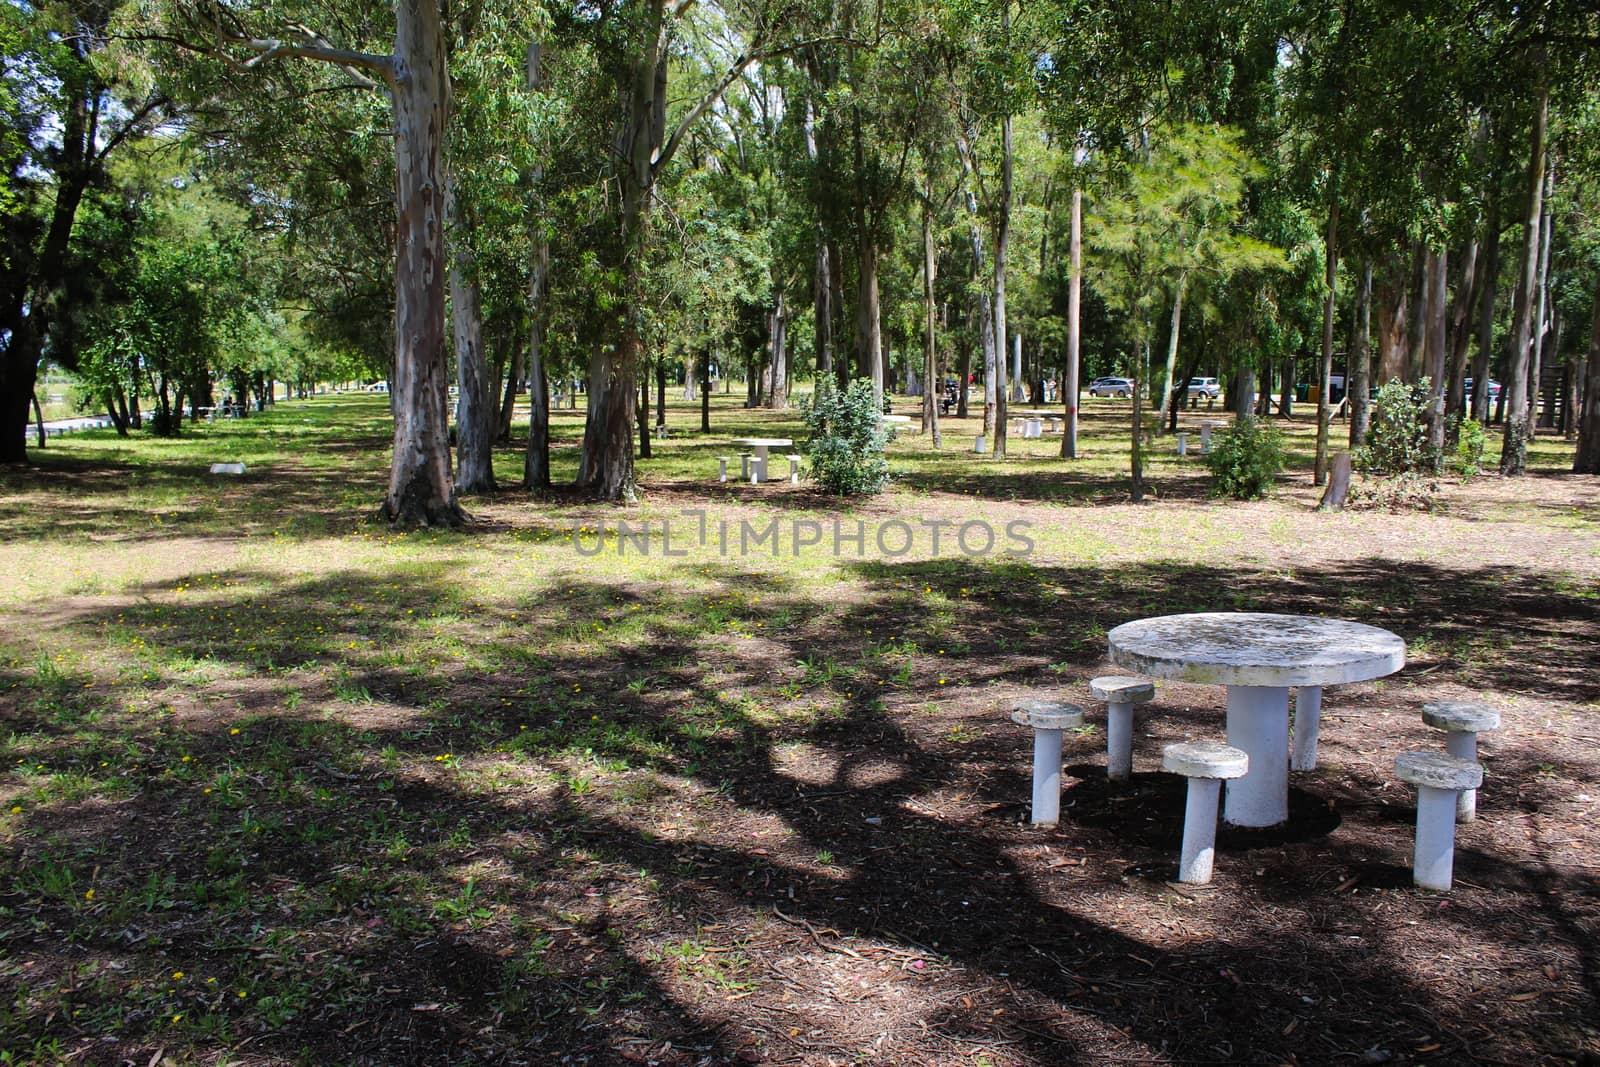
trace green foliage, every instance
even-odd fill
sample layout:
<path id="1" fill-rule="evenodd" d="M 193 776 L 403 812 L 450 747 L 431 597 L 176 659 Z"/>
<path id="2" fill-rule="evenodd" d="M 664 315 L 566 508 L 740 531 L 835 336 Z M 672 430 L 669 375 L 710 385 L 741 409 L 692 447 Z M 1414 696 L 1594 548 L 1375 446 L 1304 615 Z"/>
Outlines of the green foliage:
<path id="1" fill-rule="evenodd" d="M 1357 450 L 1353 458 L 1357 468 L 1367 473 L 1392 474 L 1438 471 L 1441 459 L 1428 443 L 1427 414 L 1429 402 L 1429 379 L 1424 378 L 1413 385 L 1397 379 L 1382 385 L 1373 403 L 1371 423 L 1366 446 Z"/>
<path id="2" fill-rule="evenodd" d="M 1231 425 L 1213 435 L 1211 452 L 1207 459 L 1208 467 L 1216 480 L 1215 493 L 1239 499 L 1254 499 L 1266 497 L 1286 464 L 1282 432 L 1269 422 L 1249 416 L 1242 416 Z"/>
<path id="3" fill-rule="evenodd" d="M 1086 258 L 1092 284 L 1110 305 L 1126 314 L 1134 340 L 1149 340 L 1150 320 L 1163 309 L 1180 286 L 1207 281 L 1220 282 L 1238 273 L 1283 268 L 1285 261 L 1283 250 L 1239 232 L 1247 183 L 1261 176 L 1261 168 L 1243 145 L 1240 131 L 1222 126 L 1184 124 L 1156 131 L 1149 154 L 1126 172 L 1120 186 L 1095 199 L 1086 213 L 1085 236 L 1093 256 Z"/>
<path id="4" fill-rule="evenodd" d="M 815 478 L 827 491 L 841 495 L 867 495 L 880 492 L 889 479 L 888 464 L 882 452 L 893 434 L 881 419 L 869 379 L 857 379 L 842 393 L 825 377 L 818 382 L 816 392 L 804 412 L 805 422 L 812 435 L 805 448 Z"/>
<path id="5" fill-rule="evenodd" d="M 1450 429 L 1450 435 L 1456 442 L 1450 462 L 1451 469 L 1465 480 L 1481 473 L 1487 438 L 1484 427 L 1475 419 L 1458 416 L 1452 418 L 1453 425 Z"/>

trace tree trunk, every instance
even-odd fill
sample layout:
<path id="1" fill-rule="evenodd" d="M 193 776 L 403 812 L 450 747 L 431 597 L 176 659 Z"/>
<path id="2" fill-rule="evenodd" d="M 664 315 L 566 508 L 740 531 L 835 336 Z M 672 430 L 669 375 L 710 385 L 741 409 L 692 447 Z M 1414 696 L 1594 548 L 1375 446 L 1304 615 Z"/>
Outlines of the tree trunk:
<path id="1" fill-rule="evenodd" d="M 1317 413 L 1317 428 L 1314 467 L 1314 485 L 1323 485 L 1327 476 L 1331 406 L 1330 399 L 1337 272 L 1337 238 L 1339 207 L 1336 201 L 1329 209 L 1325 247 L 1325 265 L 1320 382 Z"/>
<path id="2" fill-rule="evenodd" d="M 1494 183 L 1490 183 L 1490 189 L 1483 244 L 1483 261 L 1484 281 L 1479 294 L 1477 334 L 1477 353 L 1473 363 L 1474 391 L 1468 402 L 1472 417 L 1486 426 L 1489 420 L 1489 378 L 1491 371 L 1493 351 L 1493 339 L 1499 270 L 1499 201 L 1493 190 Z"/>
<path id="3" fill-rule="evenodd" d="M 966 419 L 969 414 L 969 403 L 972 372 L 972 349 L 969 337 L 963 332 L 960 342 L 959 377 L 957 399 L 957 418 Z"/>
<path id="4" fill-rule="evenodd" d="M 1078 458 L 1078 423 L 1080 388 L 1081 291 L 1082 275 L 1082 190 L 1075 185 L 1072 194 L 1070 214 L 1068 314 L 1068 349 L 1062 389 L 1065 415 L 1061 451 L 1062 458 Z"/>
<path id="5" fill-rule="evenodd" d="M 1161 402 L 1159 410 L 1164 416 L 1157 420 L 1155 436 L 1159 436 L 1163 433 L 1166 412 L 1171 408 L 1174 392 L 1173 383 L 1176 370 L 1182 310 L 1188 271 L 1180 272 L 1175 286 Z"/>
<path id="6" fill-rule="evenodd" d="M 665 400 L 667 387 L 667 361 L 662 357 L 656 361 L 656 414 L 655 425 L 659 428 L 664 428 L 666 424 Z"/>
<path id="7" fill-rule="evenodd" d="M 493 470 L 494 413 L 494 385 L 483 344 L 480 289 L 476 271 L 470 228 L 455 192 L 454 177 L 450 177 L 445 189 L 450 257 L 449 278 L 458 384 L 457 435 L 458 450 L 455 489 L 458 495 L 493 493 L 496 488 Z"/>
<path id="8" fill-rule="evenodd" d="M 857 305 L 857 377 L 870 377 L 875 402 L 881 404 L 884 387 L 884 368 L 882 358 L 881 313 L 879 298 L 878 249 L 876 241 L 867 236 L 859 245 L 859 259 Z"/>
<path id="9" fill-rule="evenodd" d="M 1474 237 L 1468 244 L 1458 279 L 1450 329 L 1448 384 L 1445 410 L 1447 418 L 1459 415 L 1464 409 L 1464 381 L 1471 337 L 1472 311 L 1476 307 L 1478 291 L 1483 284 L 1483 258 L 1478 255 L 1479 243 Z"/>
<path id="10" fill-rule="evenodd" d="M 1406 382 L 1415 384 L 1424 374 L 1429 317 L 1428 285 L 1429 281 L 1427 250 L 1424 244 L 1420 240 L 1412 242 L 1412 270 L 1410 288 L 1416 313 L 1411 319 L 1407 343 L 1405 367 L 1402 376 Z"/>
<path id="11" fill-rule="evenodd" d="M 770 409 L 787 409 L 789 397 L 789 379 L 787 337 L 787 326 L 789 315 L 784 292 L 780 287 L 776 292 L 775 304 L 769 315 L 769 363 L 771 375 L 771 387 L 766 397 L 765 406 Z"/>
<path id="12" fill-rule="evenodd" d="M 1538 261 L 1540 253 L 1540 231 L 1549 94 L 1547 89 L 1542 91 L 1532 125 L 1527 184 L 1524 243 L 1519 286 L 1514 310 L 1509 381 L 1502 394 L 1506 403 L 1505 425 L 1500 470 L 1505 477 L 1525 474 L 1529 431 L 1529 375 L 1533 326 L 1531 321 L 1536 295 Z"/>
<path id="13" fill-rule="evenodd" d="M 995 458 L 1004 458 L 1007 448 L 1009 387 L 1006 361 L 1007 353 L 1007 281 L 1013 180 L 1012 117 L 1007 113 L 1001 117 L 1002 150 L 1000 190 L 992 221 L 995 234 L 995 253 L 993 270 L 995 354 L 995 421 L 992 453 Z M 1009 3 L 1002 7 L 1002 16 L 1005 27 L 1009 30 Z"/>
<path id="14" fill-rule="evenodd" d="M 1425 305 L 1424 372 L 1429 381 L 1428 392 L 1427 425 L 1428 444 L 1436 466 L 1442 462 L 1445 439 L 1445 377 L 1448 359 L 1447 296 L 1448 259 L 1445 250 L 1435 251 L 1431 246 L 1425 251 L 1424 266 L 1427 299 Z"/>
<path id="15" fill-rule="evenodd" d="M 379 514 L 394 525 L 459 526 L 466 520 L 453 492 L 448 435 L 444 231 L 441 158 L 448 94 L 439 5 L 428 0 L 400 0 L 396 9 L 397 19 L 393 105 L 395 132 L 397 231 L 394 398 L 395 429 L 389 491 Z"/>
<path id="16" fill-rule="evenodd" d="M 513 329 L 512 351 L 510 357 L 496 428 L 496 442 L 509 443 L 514 419 L 515 399 L 526 373 L 524 348 L 515 342 Z"/>
<path id="17" fill-rule="evenodd" d="M 524 487 L 531 490 L 542 490 L 550 487 L 549 434 L 549 393 L 543 346 L 548 318 L 549 244 L 542 236 L 535 239 L 529 278 L 529 302 L 530 324 L 527 358 L 527 372 L 530 407 L 530 427 L 524 467 Z"/>
<path id="18" fill-rule="evenodd" d="M 591 355 L 588 379 L 589 393 L 583 453 L 578 480 L 599 500 L 631 503 L 637 500 L 633 437 L 638 398 L 637 382 L 644 353 L 642 332 L 643 262 L 651 201 L 664 138 L 669 35 L 664 16 L 665 0 L 649 0 L 638 33 L 638 50 L 629 68 L 620 103 L 621 122 L 614 147 L 619 164 L 617 175 L 621 194 L 620 228 L 621 322 L 614 345 L 597 345 Z"/>
<path id="19" fill-rule="evenodd" d="M 937 330 L 935 292 L 937 269 L 937 250 L 933 227 L 933 208 L 926 198 L 922 204 L 921 221 L 923 256 L 924 349 L 924 380 L 921 426 L 923 433 L 930 435 L 935 449 L 942 447 L 939 424 L 938 404 L 943 391 L 937 364 Z"/>
<path id="20" fill-rule="evenodd" d="M 1362 279 L 1357 298 L 1356 322 L 1351 357 L 1352 370 L 1347 390 L 1350 406 L 1350 446 L 1352 450 L 1365 445 L 1370 427 L 1371 352 L 1370 331 L 1373 268 L 1370 258 L 1363 262 Z"/>
<path id="21" fill-rule="evenodd" d="M 1532 327 L 1532 346 L 1529 377 L 1529 434 L 1533 434 L 1541 423 L 1539 410 L 1540 388 L 1543 375 L 1544 340 L 1547 332 L 1547 314 L 1553 217 L 1551 208 L 1554 184 L 1555 161 L 1552 153 L 1547 150 L 1541 213 L 1539 262 L 1537 286 L 1537 308 Z"/>
<path id="22" fill-rule="evenodd" d="M 1600 474 L 1600 283 L 1595 288 L 1592 326 L 1586 361 L 1587 366 L 1583 389 L 1581 418 L 1578 422 L 1578 442 L 1573 472 L 1583 474 Z"/>
<path id="23" fill-rule="evenodd" d="M 649 368 L 645 367 L 638 380 L 639 400 L 636 411 L 638 421 L 639 443 L 639 458 L 644 459 L 652 458 L 650 421 Z"/>
<path id="24" fill-rule="evenodd" d="M 701 355 L 699 362 L 701 418 L 701 433 L 711 433 L 711 427 L 709 414 L 711 390 L 710 368 L 711 362 L 711 352 L 708 350 Z"/>
<path id="25" fill-rule="evenodd" d="M 1138 362 L 1132 382 L 1133 400 L 1131 434 L 1130 438 L 1131 500 L 1136 503 L 1143 502 L 1145 490 L 1142 471 L 1143 401 L 1149 364 L 1149 324 L 1145 323 L 1146 339 L 1141 342 L 1138 351 Z"/>

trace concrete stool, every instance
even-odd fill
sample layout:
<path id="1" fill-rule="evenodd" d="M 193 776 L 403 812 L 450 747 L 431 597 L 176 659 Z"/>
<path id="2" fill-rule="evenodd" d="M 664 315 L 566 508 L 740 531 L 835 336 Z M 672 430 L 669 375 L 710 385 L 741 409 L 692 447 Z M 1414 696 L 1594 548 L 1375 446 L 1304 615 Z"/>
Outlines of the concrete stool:
<path id="1" fill-rule="evenodd" d="M 1302 686 L 1296 689 L 1293 725 L 1293 741 L 1289 768 L 1298 771 L 1308 771 L 1316 768 L 1317 747 L 1320 730 L 1320 711 L 1322 700 L 1322 686 Z"/>
<path id="2" fill-rule="evenodd" d="M 1202 454 L 1209 455 L 1211 451 L 1213 431 L 1226 424 L 1220 421 L 1210 420 L 1200 422 Z"/>
<path id="3" fill-rule="evenodd" d="M 1498 729 L 1502 718 L 1497 710 L 1485 704 L 1476 702 L 1437 701 L 1424 704 L 1422 714 L 1425 725 L 1447 732 L 1446 749 L 1449 755 L 1468 762 L 1477 763 L 1477 733 Z M 1462 823 L 1475 819 L 1476 789 L 1465 789 L 1457 797 L 1456 821 Z"/>
<path id="4" fill-rule="evenodd" d="M 1476 763 L 1438 752 L 1404 752 L 1395 760 L 1396 772 L 1401 779 L 1418 787 L 1417 818 L 1413 868 L 1415 884 L 1428 889 L 1447 890 L 1452 886 L 1456 801 L 1463 790 L 1476 790 L 1482 783 L 1482 767 Z"/>
<path id="5" fill-rule="evenodd" d="M 1090 680 L 1090 690 L 1093 697 L 1107 704 L 1107 776 L 1112 781 L 1127 781 L 1131 776 L 1131 759 L 1133 712 L 1134 705 L 1152 701 L 1154 696 L 1154 684 L 1142 678 L 1114 676 L 1103 676 Z"/>
<path id="6" fill-rule="evenodd" d="M 768 456 L 753 456 L 750 461 L 750 484 L 763 484 L 767 479 L 767 470 Z"/>
<path id="7" fill-rule="evenodd" d="M 985 436 L 979 435 L 975 437 L 973 452 L 976 454 L 987 454 L 987 444 Z"/>
<path id="8" fill-rule="evenodd" d="M 801 455 L 791 454 L 787 456 L 789 463 L 789 479 L 792 484 L 798 484 L 800 477 L 800 469 Z"/>
<path id="9" fill-rule="evenodd" d="M 728 480 L 728 469 L 729 457 L 724 456 L 719 458 L 719 482 L 726 483 Z"/>
<path id="10" fill-rule="evenodd" d="M 1076 705 L 1067 702 L 1029 699 L 1016 704 L 1011 713 L 1011 721 L 1034 730 L 1034 748 L 1031 821 L 1035 826 L 1054 827 L 1059 819 L 1062 759 L 1062 730 L 1083 726 L 1083 710 Z"/>
<path id="11" fill-rule="evenodd" d="M 1222 780 L 1242 777 L 1248 771 L 1248 756 L 1243 751 L 1216 742 L 1185 742 L 1166 746 L 1163 751 L 1163 769 L 1189 779 L 1178 879 L 1181 883 L 1204 884 L 1211 880 L 1214 860 L 1214 847 Z"/>
<path id="12" fill-rule="evenodd" d="M 1187 456 L 1187 447 L 1188 432 L 1185 431 L 1176 433 L 1177 443 L 1176 453 L 1180 456 Z"/>
<path id="13" fill-rule="evenodd" d="M 751 462 L 753 457 L 753 453 L 747 452 L 740 453 L 741 469 L 741 473 L 740 477 L 741 481 L 746 481 L 750 480 Z"/>

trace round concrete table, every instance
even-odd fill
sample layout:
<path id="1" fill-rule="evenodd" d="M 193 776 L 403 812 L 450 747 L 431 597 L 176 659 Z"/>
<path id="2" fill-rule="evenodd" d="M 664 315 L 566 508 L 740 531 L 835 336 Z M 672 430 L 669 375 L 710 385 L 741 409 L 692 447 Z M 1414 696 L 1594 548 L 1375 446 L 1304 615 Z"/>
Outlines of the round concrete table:
<path id="1" fill-rule="evenodd" d="M 1224 817 L 1231 824 L 1248 827 L 1272 827 L 1287 821 L 1288 743 L 1288 690 L 1292 687 L 1314 687 L 1374 679 L 1397 671 L 1405 664 L 1404 641 L 1386 630 L 1345 620 L 1267 613 L 1200 613 L 1158 617 L 1122 624 L 1108 633 L 1110 660 L 1121 668 L 1158 678 L 1202 684 L 1220 684 L 1228 687 L 1226 722 L 1228 743 L 1248 754 L 1249 772 L 1227 784 Z"/>
<path id="2" fill-rule="evenodd" d="M 751 449 L 755 458 L 759 461 L 752 473 L 752 480 L 757 483 L 768 480 L 766 468 L 770 448 L 781 448 L 792 447 L 792 439 L 760 438 L 733 439 L 732 444 L 737 447 L 747 447 Z"/>

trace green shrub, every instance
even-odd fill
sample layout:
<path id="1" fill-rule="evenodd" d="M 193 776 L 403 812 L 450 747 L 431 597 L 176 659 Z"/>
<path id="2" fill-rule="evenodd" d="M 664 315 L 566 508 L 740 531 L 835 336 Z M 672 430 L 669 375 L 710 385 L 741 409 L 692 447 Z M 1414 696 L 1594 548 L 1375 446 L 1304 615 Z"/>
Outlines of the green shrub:
<path id="1" fill-rule="evenodd" d="M 869 379 L 857 379 L 843 393 L 825 378 L 818 382 L 816 392 L 804 412 L 805 422 L 812 435 L 805 446 L 813 477 L 826 490 L 841 495 L 864 495 L 880 492 L 888 480 L 888 464 L 882 453 L 893 433 L 881 419 Z"/>
<path id="2" fill-rule="evenodd" d="M 1274 485 L 1276 475 L 1283 470 L 1285 463 L 1282 434 L 1275 425 L 1251 416 L 1241 416 L 1229 427 L 1223 429 L 1213 435 L 1211 452 L 1207 459 L 1209 469 L 1216 480 L 1215 493 L 1239 499 L 1264 498 Z"/>
<path id="3" fill-rule="evenodd" d="M 1451 435 L 1456 442 L 1450 464 L 1451 469 L 1465 481 L 1481 473 L 1487 438 L 1484 428 L 1476 419 L 1456 415 L 1452 420 Z"/>
<path id="4" fill-rule="evenodd" d="M 1416 384 L 1408 384 L 1398 379 L 1392 380 L 1380 388 L 1374 401 L 1366 445 L 1355 452 L 1353 458 L 1356 468 L 1369 473 L 1396 474 L 1411 472 L 1436 472 L 1441 458 L 1428 442 L 1427 416 L 1429 405 L 1429 379 L 1424 378 Z"/>

